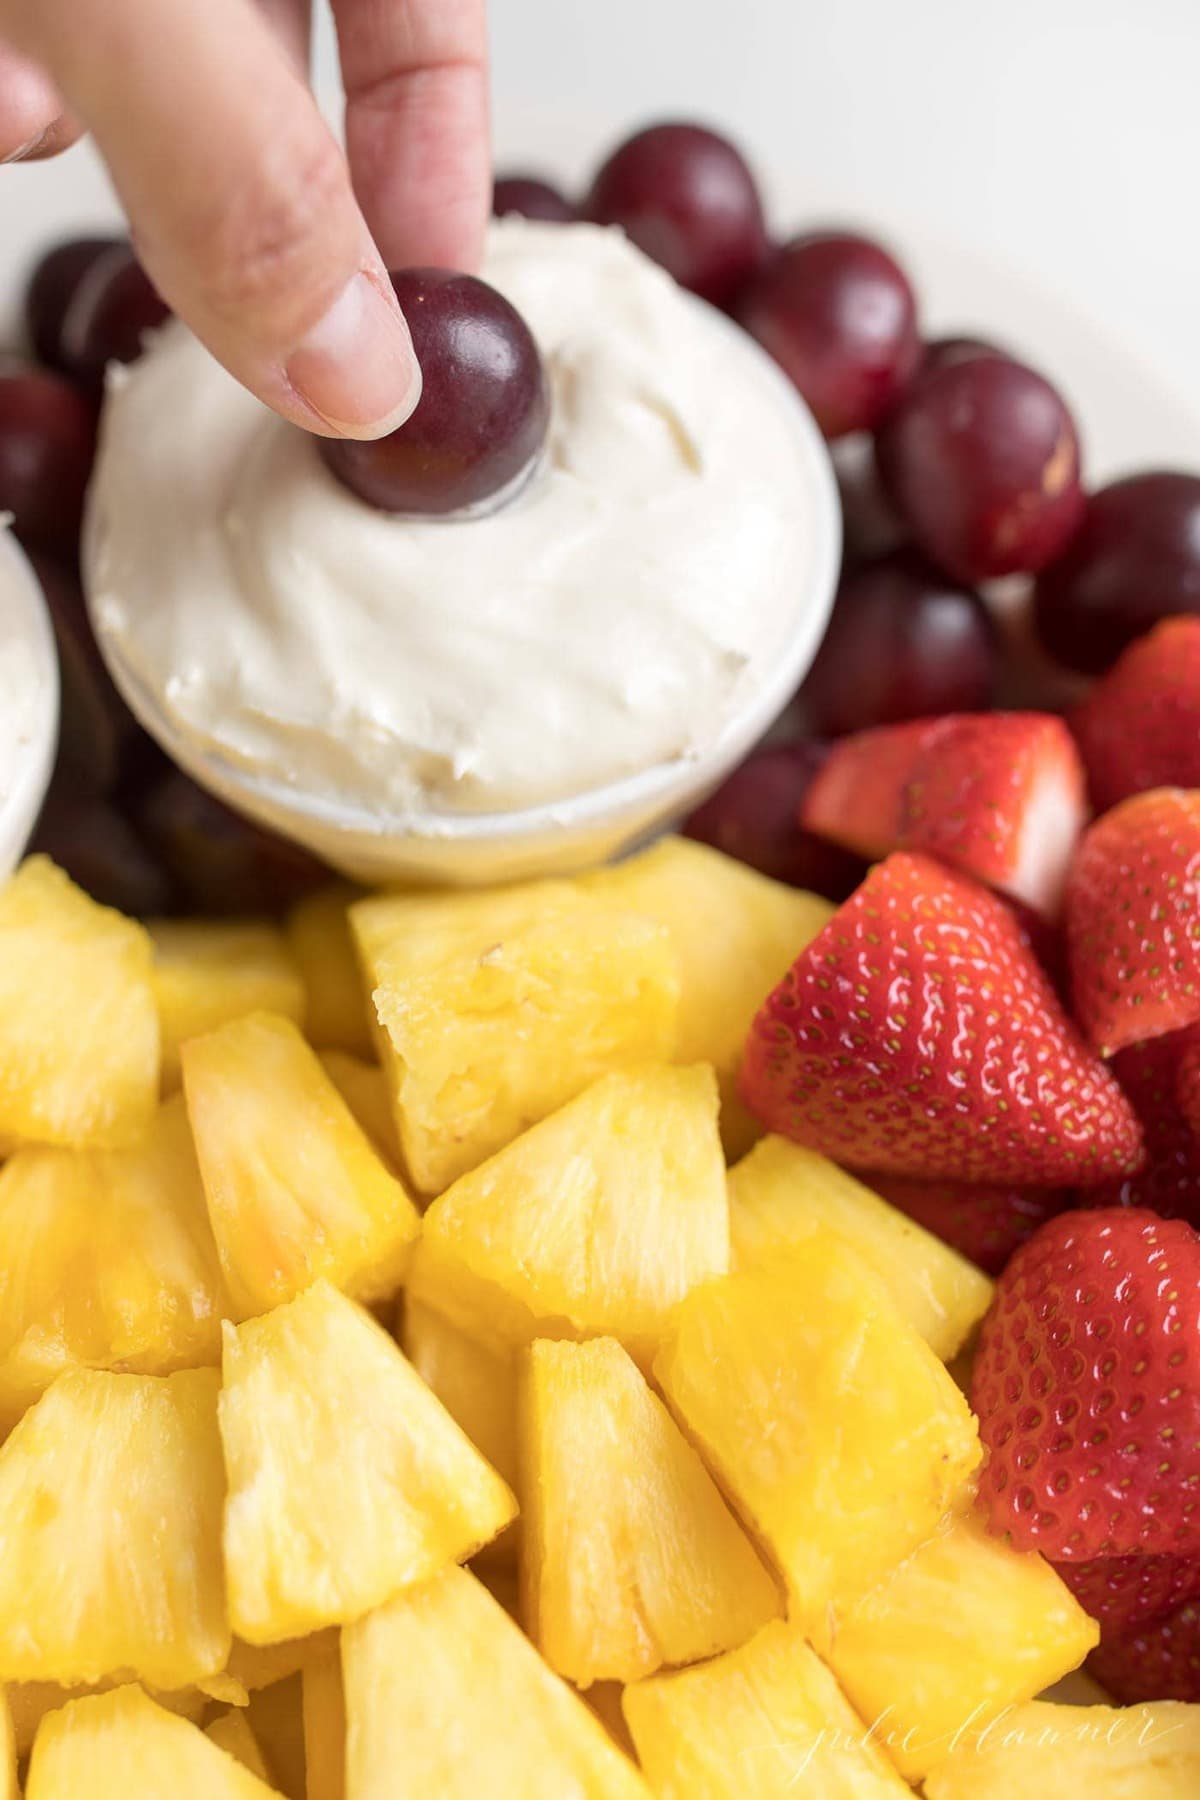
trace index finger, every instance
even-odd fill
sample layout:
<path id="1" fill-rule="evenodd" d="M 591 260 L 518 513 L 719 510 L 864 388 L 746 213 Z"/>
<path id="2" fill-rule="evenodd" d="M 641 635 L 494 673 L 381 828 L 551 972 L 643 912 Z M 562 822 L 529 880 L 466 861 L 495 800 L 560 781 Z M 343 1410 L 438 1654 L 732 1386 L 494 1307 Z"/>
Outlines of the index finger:
<path id="1" fill-rule="evenodd" d="M 486 0 L 333 0 L 347 100 L 346 146 L 358 199 L 379 249 L 390 267 L 422 265 L 474 269 L 479 262 L 490 204 Z"/>

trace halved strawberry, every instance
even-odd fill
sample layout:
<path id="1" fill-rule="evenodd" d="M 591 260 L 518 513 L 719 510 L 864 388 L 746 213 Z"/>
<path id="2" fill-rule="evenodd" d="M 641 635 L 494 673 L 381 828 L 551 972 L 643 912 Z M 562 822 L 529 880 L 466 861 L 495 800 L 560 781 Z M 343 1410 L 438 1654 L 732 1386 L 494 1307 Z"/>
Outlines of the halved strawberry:
<path id="1" fill-rule="evenodd" d="M 1085 833 L 1071 866 L 1066 890 L 1065 917 L 1074 1011 L 1091 1043 L 1103 1055 L 1200 1021 L 1200 792 L 1162 787 L 1130 798 L 1102 817 Z"/>
<path id="2" fill-rule="evenodd" d="M 849 1165 L 915 1178 L 1054 1186 L 1101 1181 L 1136 1167 L 1142 1150 L 1138 1122 L 1112 1076 L 1083 1046 L 1005 902 L 926 857 L 896 854 L 880 864 L 804 951 L 758 1012 L 747 1043 L 740 1082 L 744 1101 L 767 1128 Z"/>
<path id="3" fill-rule="evenodd" d="M 1054 1190 L 953 1182 L 923 1183 L 876 1175 L 866 1177 L 872 1187 L 893 1205 L 992 1276 L 1000 1273 L 1018 1247 L 1047 1219 L 1066 1205 L 1068 1197 Z"/>
<path id="4" fill-rule="evenodd" d="M 1200 1229 L 1200 1142 L 1186 1116 L 1186 1098 L 1200 1076 L 1200 1027 L 1192 1027 L 1122 1049 L 1109 1064 L 1141 1122 L 1146 1152 L 1144 1166 L 1116 1181 L 1085 1191 L 1080 1202 L 1090 1207 L 1114 1205 L 1146 1208 L 1165 1218 L 1181 1218 Z M 1194 1067 L 1197 1075 L 1188 1077 L 1189 1067 Z"/>
<path id="5" fill-rule="evenodd" d="M 1103 1640 L 1088 1659 L 1088 1669 L 1118 1703 L 1125 1704 L 1164 1700 L 1200 1703 L 1200 1604 L 1189 1602 L 1155 1623 L 1122 1636 Z"/>
<path id="6" fill-rule="evenodd" d="M 1200 787 L 1200 618 L 1185 616 L 1166 619 L 1131 645 L 1075 711 L 1071 723 L 1082 752 L 1094 805 L 1102 812 L 1137 792 L 1165 786 Z"/>
<path id="7" fill-rule="evenodd" d="M 837 744 L 801 802 L 801 824 L 865 856 L 879 856 L 897 848 L 926 852 L 1048 914 L 1057 911 L 1072 850 L 1087 818 L 1084 772 L 1074 741 L 1061 719 L 1048 714 L 1012 712 L 956 715 L 862 732 Z"/>
<path id="8" fill-rule="evenodd" d="M 1149 1551 L 1189 1557 L 1200 1555 L 1200 1235 L 1183 1221 L 1164 1221 L 1143 1210 L 1100 1209 L 1063 1214 L 1047 1223 L 1016 1253 L 997 1285 L 995 1301 L 984 1321 L 973 1366 L 971 1400 L 988 1454 L 981 1471 L 979 1493 L 992 1532 L 1063 1563 Z"/>

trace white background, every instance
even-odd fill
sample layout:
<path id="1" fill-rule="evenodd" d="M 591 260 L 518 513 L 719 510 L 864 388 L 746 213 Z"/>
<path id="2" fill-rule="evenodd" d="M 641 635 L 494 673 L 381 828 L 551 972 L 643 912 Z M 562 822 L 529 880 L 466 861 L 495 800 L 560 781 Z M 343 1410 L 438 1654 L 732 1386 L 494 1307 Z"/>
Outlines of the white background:
<path id="1" fill-rule="evenodd" d="M 733 129 L 762 170 L 778 226 L 832 219 L 872 222 L 913 256 L 935 323 L 979 321 L 1026 344 L 1062 377 L 1086 416 L 1099 459 L 1107 464 L 1189 454 L 1200 464 L 1200 269 L 1195 192 L 1200 163 L 1200 4 L 1195 0 L 492 0 L 497 161 L 532 161 L 579 180 L 599 150 L 633 124 L 658 116 L 696 114 Z M 56 165 L 0 171 L 4 298 L 36 244 L 112 209 L 90 151 L 81 148 Z M 323 30 L 318 61 L 322 93 L 337 112 L 328 33 Z"/>

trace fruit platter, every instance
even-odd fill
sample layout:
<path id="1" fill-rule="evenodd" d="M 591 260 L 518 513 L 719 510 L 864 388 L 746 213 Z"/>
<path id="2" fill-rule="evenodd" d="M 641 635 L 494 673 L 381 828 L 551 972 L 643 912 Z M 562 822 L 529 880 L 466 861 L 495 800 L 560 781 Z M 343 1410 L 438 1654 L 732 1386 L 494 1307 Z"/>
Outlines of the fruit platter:
<path id="1" fill-rule="evenodd" d="M 51 245 L 27 276 L 24 340 L 0 366 L 0 545 L 52 626 L 58 713 L 34 817 L 0 841 L 0 1673 L 0 1800 L 775 1800 L 1001 1800 L 1087 1791 L 1090 1800 L 1193 1800 L 1200 1791 L 1200 471 L 1137 468 L 1095 487 L 1069 395 L 973 322 L 931 338 L 898 246 L 847 228 L 769 230 L 752 169 L 722 135 L 686 122 L 636 132 L 571 197 L 539 174 L 501 174 L 484 276 L 396 271 L 426 386 L 412 420 L 377 442 L 313 441 L 242 394 L 167 310 L 123 239 Z M 519 816 L 523 859 L 418 879 L 416 843 L 476 841 Z M 672 775 L 604 836 L 572 835 L 576 807 L 652 769 Z M 0 727 L 0 820 L 37 745 Z M 612 341 L 578 323 L 589 292 L 605 295 Z M 168 399 L 189 430 L 157 431 Z"/>

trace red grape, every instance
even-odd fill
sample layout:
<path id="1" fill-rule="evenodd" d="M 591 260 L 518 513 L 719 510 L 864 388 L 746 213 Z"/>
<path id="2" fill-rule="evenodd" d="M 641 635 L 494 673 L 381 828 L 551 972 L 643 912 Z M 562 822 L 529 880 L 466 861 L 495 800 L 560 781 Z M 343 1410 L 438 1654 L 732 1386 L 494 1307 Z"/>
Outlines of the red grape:
<path id="1" fill-rule="evenodd" d="M 557 187 L 534 175 L 516 173 L 496 178 L 493 191 L 493 214 L 498 217 L 516 213 L 527 219 L 553 223 L 570 222 L 577 218 L 576 208 Z"/>
<path id="2" fill-rule="evenodd" d="M 993 354 L 946 362 L 916 380 L 878 431 L 877 448 L 880 471 L 891 497 L 925 554 L 960 580 L 971 582 L 1040 569 L 1064 548 L 1083 515 L 1079 443 L 1072 418 L 1059 394 L 1035 371 L 1007 357 Z"/>
<path id="3" fill-rule="evenodd" d="M 862 880 L 867 866 L 848 852 L 800 828 L 798 821 L 800 801 L 825 758 L 825 746 L 812 742 L 759 748 L 693 813 L 684 826 L 685 835 L 707 843 L 775 880 L 816 892 L 838 902 L 846 898 Z"/>
<path id="4" fill-rule="evenodd" d="M 1045 649 L 1063 665 L 1085 673 L 1102 674 L 1131 642 L 1168 615 L 1200 613 L 1200 476 L 1160 470 L 1117 480 L 1089 497 L 1081 527 L 1062 555 L 1043 570 L 1036 583 L 1034 613 L 1037 632 Z"/>
<path id="5" fill-rule="evenodd" d="M 138 809 L 138 824 L 176 885 L 186 908 L 220 916 L 240 916 L 283 912 L 304 895 L 330 879 L 329 871 L 306 851 L 235 813 L 177 769 L 171 769 L 144 797 Z"/>
<path id="6" fill-rule="evenodd" d="M 737 307 L 737 317 L 787 373 L 808 404 L 827 439 L 874 427 L 895 401 L 919 363 L 920 351 L 914 294 L 903 271 L 881 246 L 853 234 L 829 233 L 801 237 L 784 247 L 748 285 Z"/>
<path id="7" fill-rule="evenodd" d="M 998 646 L 992 620 L 978 595 L 949 581 L 912 551 L 901 550 L 849 572 L 842 581 L 826 636 L 795 702 L 796 713 L 811 733 L 834 736 L 919 717 L 986 709 L 991 704 L 997 672 Z"/>
<path id="8" fill-rule="evenodd" d="M 703 126 L 685 123 L 664 123 L 641 130 L 618 147 L 598 171 L 583 207 L 584 217 L 601 224 L 618 225 L 639 248 L 666 269 L 683 286 L 721 307 L 729 304 L 748 277 L 763 263 L 768 251 L 768 240 L 758 188 L 744 157 L 730 141 Z"/>
<path id="9" fill-rule="evenodd" d="M 864 434 L 854 434 L 833 445 L 833 461 L 842 510 L 844 567 L 875 558 L 902 545 L 906 537 L 906 529 L 884 491 L 878 473 L 871 438 Z"/>
<path id="10" fill-rule="evenodd" d="M 94 452 L 95 416 L 90 404 L 60 375 L 31 367 L 0 373 L 0 510 L 13 513 L 16 532 L 23 542 L 73 557 L 77 546 L 84 496 Z"/>
<path id="11" fill-rule="evenodd" d="M 973 335 L 963 334 L 943 337 L 927 341 L 924 345 L 918 374 L 923 378 L 941 368 L 976 359 L 981 356 L 1005 356 L 1009 354 L 990 341 Z"/>
<path id="12" fill-rule="evenodd" d="M 445 270 L 407 270 L 391 276 L 410 328 L 423 379 L 422 397 L 410 419 L 392 434 L 373 442 L 319 439 L 320 452 L 337 478 L 365 501 L 386 511 L 441 516 L 471 507 L 513 486 L 532 466 L 544 442 L 549 418 L 549 392 L 538 348 L 523 318 L 503 296 L 477 278 Z"/>
<path id="13" fill-rule="evenodd" d="M 57 349 L 57 364 L 82 386 L 98 390 L 109 362 L 131 363 L 141 355 L 145 334 L 171 316 L 129 245 L 118 244 L 91 263 L 69 296 L 60 324 Z"/>
<path id="14" fill-rule="evenodd" d="M 47 366 L 60 370 L 66 369 L 60 348 L 63 323 L 75 291 L 94 264 L 113 250 L 128 248 L 126 240 L 113 236 L 70 239 L 58 244 L 45 253 L 31 272 L 25 295 L 25 318 L 29 341 L 38 359 Z"/>

